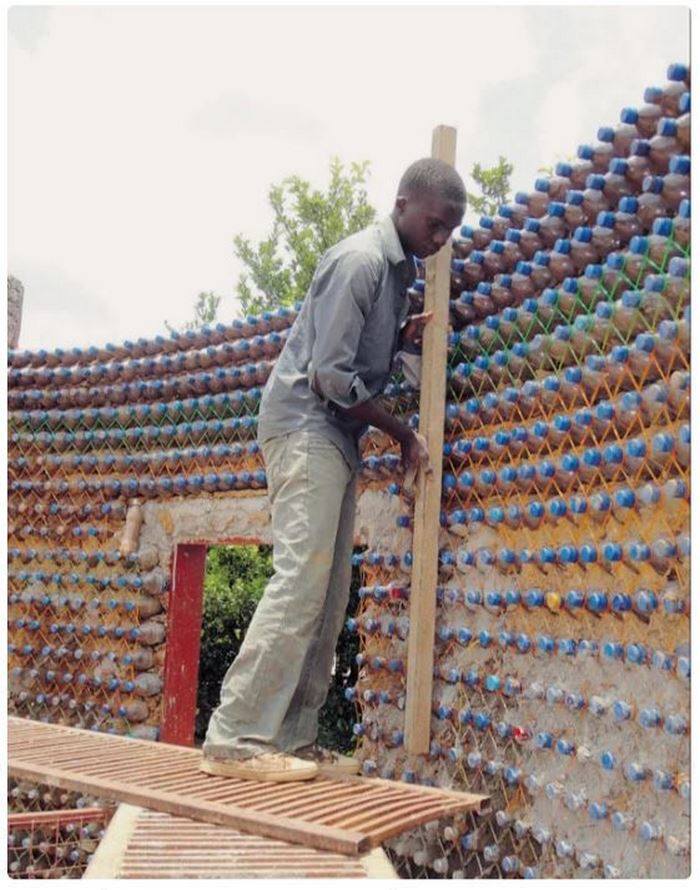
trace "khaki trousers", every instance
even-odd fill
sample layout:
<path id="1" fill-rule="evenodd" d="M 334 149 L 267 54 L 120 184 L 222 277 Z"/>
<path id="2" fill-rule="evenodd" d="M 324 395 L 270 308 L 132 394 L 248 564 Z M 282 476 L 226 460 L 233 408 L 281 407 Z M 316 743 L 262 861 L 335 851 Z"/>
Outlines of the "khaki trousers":
<path id="1" fill-rule="evenodd" d="M 266 469 L 271 510 L 274 572 L 258 605 L 239 653 L 223 679 L 220 704 L 211 717 L 203 747 L 204 755 L 216 757 L 247 757 L 272 750 L 292 751 L 317 740 L 319 710 L 325 700 L 330 683 L 336 644 L 344 621 L 350 591 L 357 471 L 350 467 L 338 446 L 321 434 L 302 430 L 260 443 Z"/>

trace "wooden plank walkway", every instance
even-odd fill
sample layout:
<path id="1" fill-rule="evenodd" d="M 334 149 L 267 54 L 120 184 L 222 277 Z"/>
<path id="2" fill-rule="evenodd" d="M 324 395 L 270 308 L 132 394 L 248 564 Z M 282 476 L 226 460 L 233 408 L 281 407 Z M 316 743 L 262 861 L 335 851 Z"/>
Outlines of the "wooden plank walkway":
<path id="1" fill-rule="evenodd" d="M 210 824 L 126 804 L 120 804 L 101 843 L 84 875 L 85 879 L 107 879 L 288 878 L 333 878 L 356 879 L 397 877 L 389 859 L 380 847 L 360 857 L 344 855 L 243 833 L 231 828 Z"/>
<path id="2" fill-rule="evenodd" d="M 64 788 L 79 790 L 109 799 L 237 829 L 244 832 L 355 856 L 413 827 L 444 817 L 479 809 L 485 796 L 362 777 L 337 778 L 322 774 L 310 781 L 298 783 L 267 783 L 210 776 L 197 770 L 202 753 L 195 749 L 103 734 L 12 717 L 8 718 L 9 775 Z"/>

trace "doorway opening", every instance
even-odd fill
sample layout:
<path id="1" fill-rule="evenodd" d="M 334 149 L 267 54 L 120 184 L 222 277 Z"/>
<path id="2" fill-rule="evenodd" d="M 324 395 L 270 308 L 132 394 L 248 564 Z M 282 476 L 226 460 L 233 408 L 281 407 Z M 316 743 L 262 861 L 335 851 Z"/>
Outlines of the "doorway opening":
<path id="1" fill-rule="evenodd" d="M 221 686 L 225 673 L 237 655 L 257 605 L 272 574 L 272 547 L 251 538 L 241 542 L 211 545 L 205 543 L 181 544 L 176 547 L 169 620 L 161 740 L 177 744 L 201 746 L 212 711 L 218 705 Z M 319 714 L 319 745 L 345 752 L 354 749 L 353 724 L 356 719 L 355 704 L 345 698 L 345 690 L 356 683 L 359 638 L 344 626 L 338 639 L 332 677 L 326 701 Z M 350 595 L 346 615 L 353 618 L 358 611 L 361 577 L 359 567 L 353 567 Z M 365 548 L 357 547 L 354 552 L 360 552 Z"/>

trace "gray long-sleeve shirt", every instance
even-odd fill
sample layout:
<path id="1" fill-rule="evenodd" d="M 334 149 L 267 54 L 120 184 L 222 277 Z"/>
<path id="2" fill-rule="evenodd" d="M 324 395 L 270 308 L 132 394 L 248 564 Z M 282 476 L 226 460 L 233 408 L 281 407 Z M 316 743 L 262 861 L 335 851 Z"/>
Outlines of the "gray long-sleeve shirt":
<path id="1" fill-rule="evenodd" d="M 390 379 L 395 356 L 403 361 L 413 385 L 417 385 L 416 356 L 397 351 L 399 332 L 410 308 L 406 292 L 415 279 L 415 264 L 412 256 L 405 254 L 392 219 L 388 216 L 339 242 L 323 255 L 290 333 L 263 391 L 258 420 L 258 441 L 295 430 L 308 429 L 324 434 L 339 446 L 351 467 L 359 466 L 358 440 L 368 425 L 340 413 L 334 406 L 351 407 L 380 394 Z"/>

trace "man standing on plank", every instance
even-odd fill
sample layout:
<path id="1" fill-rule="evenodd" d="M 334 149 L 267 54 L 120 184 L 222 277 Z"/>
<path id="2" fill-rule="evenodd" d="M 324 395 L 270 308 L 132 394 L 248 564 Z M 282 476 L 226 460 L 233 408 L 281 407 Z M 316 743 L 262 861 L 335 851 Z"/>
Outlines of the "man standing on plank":
<path id="1" fill-rule="evenodd" d="M 419 467 L 431 473 L 425 439 L 391 414 L 377 400 L 389 380 L 395 359 L 400 359 L 410 382 L 417 388 L 423 327 L 432 313 L 409 316 L 407 290 L 415 279 L 414 255 L 422 259 L 438 252 L 461 222 L 466 204 L 465 186 L 456 171 L 443 161 L 426 157 L 411 164 L 401 179 L 392 214 L 337 243 L 323 255 L 301 308 L 262 394 L 257 435 L 264 458 L 271 511 L 274 572 L 258 605 L 238 655 L 222 682 L 221 703 L 212 715 L 203 747 L 201 769 L 208 773 L 267 781 L 293 781 L 314 778 L 319 763 L 341 772 L 358 772 L 358 760 L 322 749 L 316 744 L 319 710 L 328 692 L 336 644 L 343 624 L 350 588 L 357 477 L 360 465 L 358 440 L 370 424 L 400 442 L 403 470 L 412 481 Z"/>

